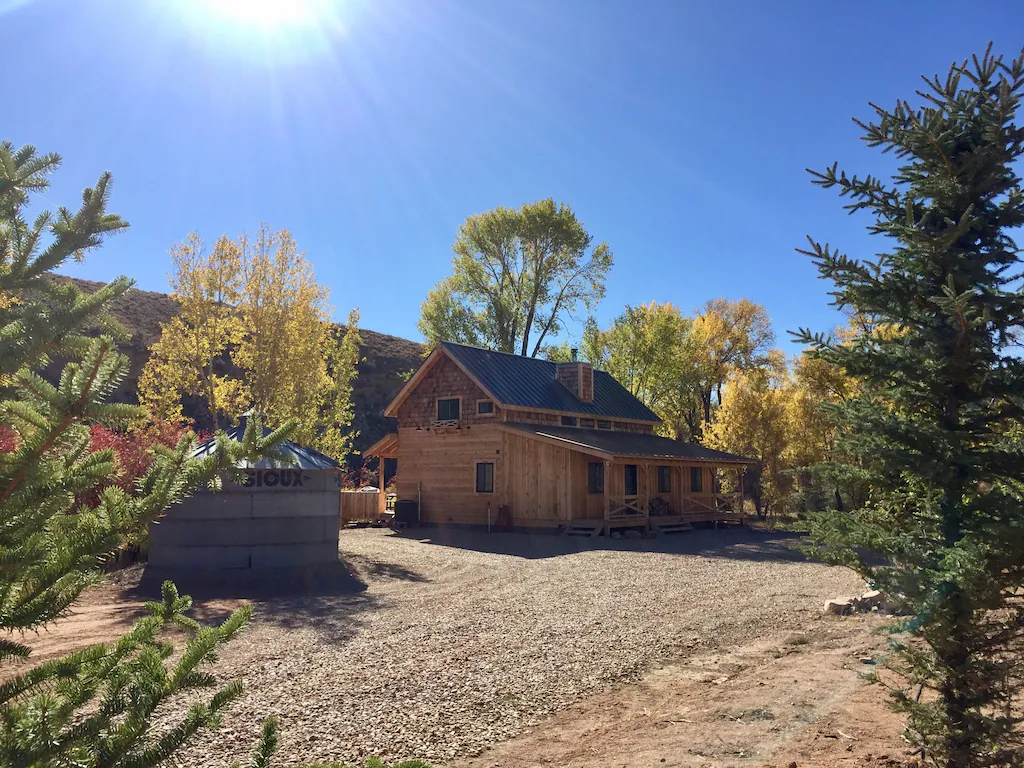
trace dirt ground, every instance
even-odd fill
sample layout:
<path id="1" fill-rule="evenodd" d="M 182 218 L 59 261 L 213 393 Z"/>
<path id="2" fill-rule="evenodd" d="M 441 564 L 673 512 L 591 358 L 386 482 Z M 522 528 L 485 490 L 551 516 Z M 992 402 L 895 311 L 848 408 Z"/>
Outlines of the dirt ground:
<path id="1" fill-rule="evenodd" d="M 208 734 L 182 757 L 181 765 L 225 765 L 243 758 L 264 715 L 282 716 L 281 765 L 317 760 L 357 761 L 369 754 L 428 757 L 437 764 L 472 768 L 689 766 L 779 768 L 892 768 L 908 764 L 897 718 L 886 709 L 882 692 L 857 679 L 883 657 L 884 643 L 872 630 L 882 621 L 877 616 L 827 617 L 819 614 L 822 599 L 855 592 L 862 585 L 848 573 L 799 561 L 786 535 L 727 530 L 698 532 L 666 542 L 593 542 L 552 537 L 408 537 L 377 531 L 343 532 L 341 549 L 356 591 L 288 599 L 234 591 L 198 598 L 195 613 L 200 620 L 216 621 L 248 597 L 257 601 L 257 618 L 250 630 L 226 649 L 214 671 L 224 679 L 243 676 L 248 693 L 217 734 Z M 67 619 L 28 640 L 37 660 L 113 637 L 140 614 L 142 596 L 130 573 L 90 592 Z M 637 589 L 658 579 L 651 598 Z"/>

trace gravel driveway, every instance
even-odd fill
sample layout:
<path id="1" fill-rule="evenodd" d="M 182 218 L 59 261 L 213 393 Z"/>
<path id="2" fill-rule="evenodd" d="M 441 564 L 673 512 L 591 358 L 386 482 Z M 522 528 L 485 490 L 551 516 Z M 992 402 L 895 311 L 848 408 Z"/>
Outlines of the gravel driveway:
<path id="1" fill-rule="evenodd" d="M 245 756 L 263 718 L 274 713 L 283 720 L 278 764 L 323 761 L 360 762 L 365 756 L 422 757 L 438 763 L 480 752 L 490 743 L 509 738 L 583 696 L 634 678 L 652 661 L 752 640 L 767 633 L 815 626 L 823 599 L 857 591 L 860 582 L 848 571 L 802 562 L 792 554 L 787 536 L 739 529 L 697 531 L 654 540 L 639 541 L 434 531 L 403 536 L 380 530 L 342 531 L 340 552 L 355 574 L 350 585 L 334 595 L 261 601 L 253 627 L 226 649 L 215 669 L 219 676 L 243 676 L 248 693 L 225 718 L 222 730 L 204 736 L 177 760 L 181 766 L 224 766 Z"/>

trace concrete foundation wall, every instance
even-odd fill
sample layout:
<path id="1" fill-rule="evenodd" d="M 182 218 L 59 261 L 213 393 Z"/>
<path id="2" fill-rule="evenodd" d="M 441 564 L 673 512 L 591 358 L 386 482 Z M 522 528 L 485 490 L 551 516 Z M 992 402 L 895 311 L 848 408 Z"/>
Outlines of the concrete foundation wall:
<path id="1" fill-rule="evenodd" d="M 339 484 L 336 470 L 249 470 L 244 486 L 225 479 L 222 491 L 200 493 L 167 511 L 164 517 L 150 528 L 149 565 L 159 568 L 185 568 L 206 570 L 251 569 L 320 565 L 337 562 L 339 525 Z"/>

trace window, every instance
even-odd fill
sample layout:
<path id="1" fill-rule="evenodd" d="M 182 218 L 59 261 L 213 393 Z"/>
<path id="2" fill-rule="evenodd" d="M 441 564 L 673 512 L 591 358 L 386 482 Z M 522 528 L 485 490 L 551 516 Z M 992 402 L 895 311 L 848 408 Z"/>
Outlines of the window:
<path id="1" fill-rule="evenodd" d="M 478 414 L 494 414 L 494 403 L 489 400 L 482 400 L 477 403 Z"/>
<path id="2" fill-rule="evenodd" d="M 612 428 L 612 422 L 605 420 L 598 420 L 596 423 L 598 429 L 611 430 Z"/>
<path id="3" fill-rule="evenodd" d="M 460 398 L 449 398 L 447 399 L 438 399 L 437 404 L 437 421 L 459 420 L 460 416 Z"/>
<path id="4" fill-rule="evenodd" d="M 667 466 L 658 466 L 657 471 L 657 481 L 658 493 L 671 493 L 671 467 Z"/>
<path id="5" fill-rule="evenodd" d="M 600 462 L 590 462 L 588 465 L 588 493 L 595 494 L 604 492 L 604 464 Z"/>
<path id="6" fill-rule="evenodd" d="M 490 462 L 478 462 L 476 465 L 476 493 L 494 493 L 494 463 Z"/>
<path id="7" fill-rule="evenodd" d="M 594 428 L 596 422 L 592 419 L 579 418 L 579 426 L 582 428 Z"/>
<path id="8" fill-rule="evenodd" d="M 624 480 L 625 496 L 629 497 L 638 495 L 637 484 L 637 465 L 628 464 L 624 466 Z"/>
<path id="9" fill-rule="evenodd" d="M 577 421 L 575 417 L 565 416 L 561 416 L 561 425 L 573 427 L 577 426 Z"/>
<path id="10" fill-rule="evenodd" d="M 691 492 L 698 493 L 702 492 L 702 478 L 703 480 L 702 469 L 699 467 L 691 467 L 690 472 L 690 488 Z"/>

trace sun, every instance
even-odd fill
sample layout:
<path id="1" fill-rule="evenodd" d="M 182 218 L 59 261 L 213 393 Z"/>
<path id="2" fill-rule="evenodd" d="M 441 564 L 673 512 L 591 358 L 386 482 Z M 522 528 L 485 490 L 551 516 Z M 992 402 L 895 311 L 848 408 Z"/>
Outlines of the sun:
<path id="1" fill-rule="evenodd" d="M 268 30 L 273 29 L 316 26 L 328 20 L 336 10 L 337 0 L 202 0 L 202 4 L 206 6 L 206 10 L 221 21 L 244 26 L 256 27 Z"/>

